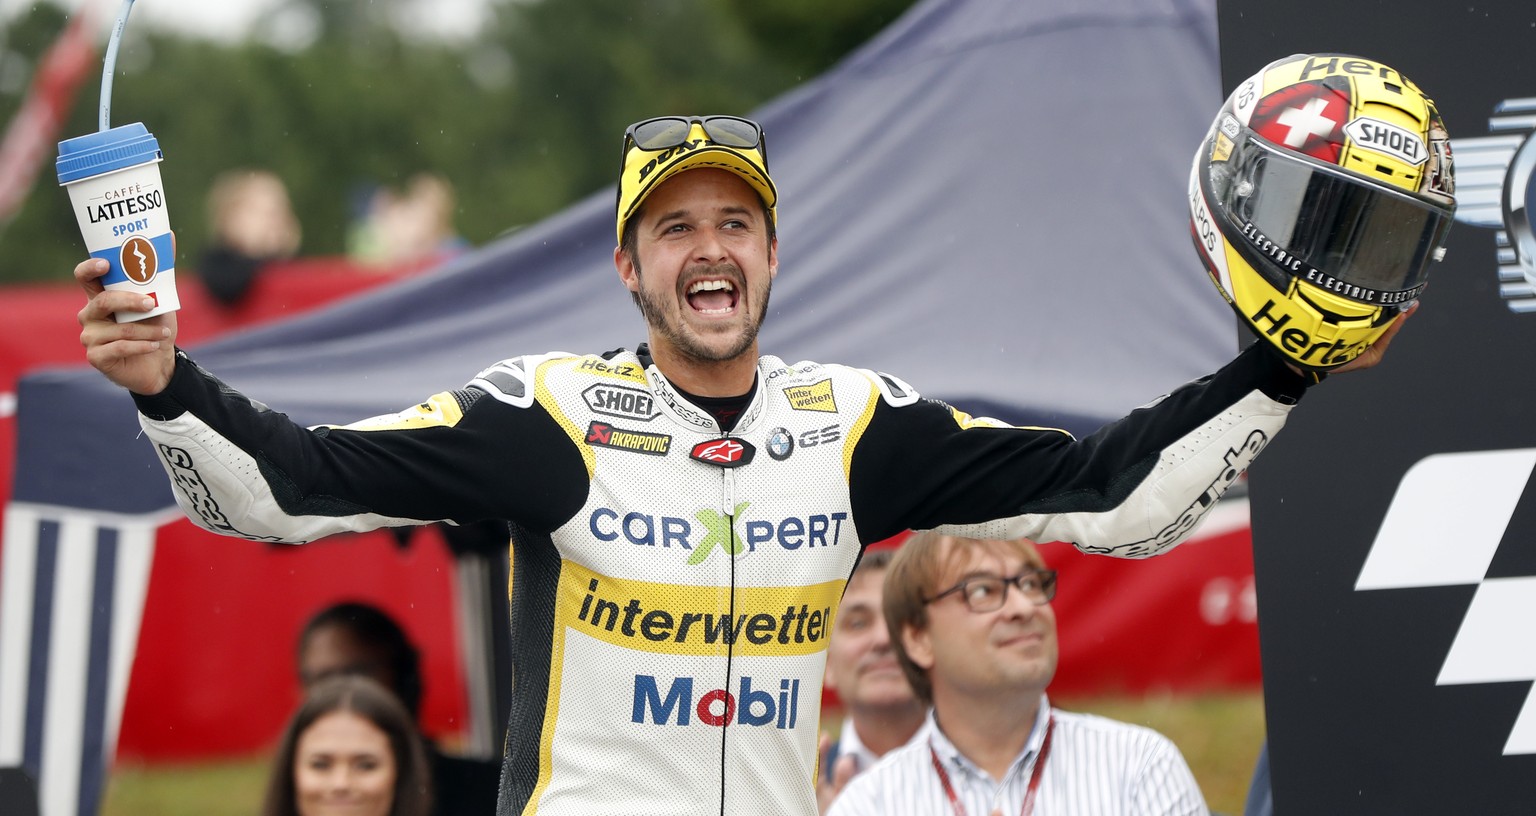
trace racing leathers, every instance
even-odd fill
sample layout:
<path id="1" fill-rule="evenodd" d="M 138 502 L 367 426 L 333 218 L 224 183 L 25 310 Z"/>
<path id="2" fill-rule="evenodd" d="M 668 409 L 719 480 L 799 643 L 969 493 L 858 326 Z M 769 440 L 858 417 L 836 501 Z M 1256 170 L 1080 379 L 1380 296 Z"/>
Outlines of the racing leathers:
<path id="1" fill-rule="evenodd" d="M 841 594 L 864 545 L 910 528 L 1072 543 L 1084 551 L 1128 557 L 1151 556 L 1178 543 L 1278 430 L 1303 390 L 1302 379 L 1256 343 L 1213 376 L 1191 383 L 1081 440 L 1053 428 L 1004 426 L 926 399 L 896 377 L 837 365 L 760 358 L 753 393 L 729 434 L 667 381 L 642 348 L 599 355 L 548 354 L 499 361 L 456 391 L 441 393 L 399 413 L 346 425 L 306 429 L 229 389 L 180 353 L 170 386 L 158 396 L 137 396 L 142 425 L 171 477 L 179 503 L 195 522 L 213 531 L 258 540 L 299 543 L 346 531 L 438 521 L 506 520 L 510 525 L 514 705 L 506 731 L 500 814 L 815 814 L 816 745 L 825 651 Z"/>

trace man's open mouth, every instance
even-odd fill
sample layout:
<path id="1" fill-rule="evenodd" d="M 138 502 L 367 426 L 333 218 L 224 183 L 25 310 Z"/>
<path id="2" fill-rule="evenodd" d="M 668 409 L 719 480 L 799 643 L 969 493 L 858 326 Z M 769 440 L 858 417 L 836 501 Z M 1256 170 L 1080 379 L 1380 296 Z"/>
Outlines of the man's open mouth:
<path id="1" fill-rule="evenodd" d="M 725 279 L 709 279 L 695 282 L 688 287 L 686 297 L 689 304 L 693 309 L 701 314 L 710 316 L 727 315 L 733 311 L 737 302 L 737 291 L 734 284 Z"/>

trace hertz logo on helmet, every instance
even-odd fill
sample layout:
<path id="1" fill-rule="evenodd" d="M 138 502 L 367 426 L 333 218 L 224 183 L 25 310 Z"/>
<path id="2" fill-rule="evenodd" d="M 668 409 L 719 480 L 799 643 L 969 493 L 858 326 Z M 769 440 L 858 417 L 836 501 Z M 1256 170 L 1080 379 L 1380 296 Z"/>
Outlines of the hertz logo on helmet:
<path id="1" fill-rule="evenodd" d="M 722 727 L 733 722 L 746 726 L 772 726 L 779 729 L 794 729 L 797 723 L 801 680 L 788 678 L 777 681 L 777 696 L 754 686 L 753 678 L 742 675 L 736 696 L 724 689 L 712 689 L 694 698 L 694 677 L 678 677 L 671 682 L 664 696 L 654 675 L 635 675 L 632 714 L 632 723 L 643 724 L 688 726 L 695 714 L 701 724 L 712 727 Z M 766 688 L 774 688 L 773 681 L 769 681 Z"/>
<path id="2" fill-rule="evenodd" d="M 1369 343 L 1363 342 L 1347 345 L 1341 340 L 1315 342 L 1305 331 L 1294 328 L 1285 328 L 1292 318 L 1287 314 L 1275 314 L 1273 310 L 1278 306 L 1274 300 L 1269 300 L 1250 317 L 1255 328 L 1261 330 L 1285 350 L 1304 362 L 1326 365 L 1346 362 L 1358 356 Z M 1313 354 L 1318 354 L 1317 359 L 1313 360 Z"/>
<path id="3" fill-rule="evenodd" d="M 1337 56 L 1325 57 L 1313 56 L 1308 58 L 1299 75 L 1299 80 L 1304 81 L 1312 77 L 1314 73 L 1326 76 L 1348 75 L 1361 76 L 1377 76 L 1386 81 L 1404 85 L 1419 93 L 1423 92 L 1409 79 L 1388 66 L 1362 59 L 1342 59 Z"/>

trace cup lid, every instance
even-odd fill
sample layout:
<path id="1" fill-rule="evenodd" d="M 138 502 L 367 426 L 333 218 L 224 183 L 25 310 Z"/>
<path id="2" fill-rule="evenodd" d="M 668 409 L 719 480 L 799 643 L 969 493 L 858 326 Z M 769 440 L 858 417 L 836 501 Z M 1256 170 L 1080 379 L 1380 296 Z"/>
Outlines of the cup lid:
<path id="1" fill-rule="evenodd" d="M 142 123 L 133 123 L 58 142 L 59 155 L 55 164 L 60 184 L 161 159 L 162 155 L 157 140 Z"/>

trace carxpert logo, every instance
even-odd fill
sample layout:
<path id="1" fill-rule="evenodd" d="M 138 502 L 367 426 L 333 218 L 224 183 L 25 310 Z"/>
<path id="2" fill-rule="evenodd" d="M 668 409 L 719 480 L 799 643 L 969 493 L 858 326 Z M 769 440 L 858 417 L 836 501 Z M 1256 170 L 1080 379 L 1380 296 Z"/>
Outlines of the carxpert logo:
<path id="1" fill-rule="evenodd" d="M 636 512 L 621 513 L 606 507 L 595 508 L 589 516 L 589 531 L 598 541 L 609 542 L 624 541 L 639 546 L 677 548 L 691 551 L 686 563 L 695 564 L 703 562 L 714 550 L 719 549 L 733 556 L 756 551 L 758 547 L 776 545 L 786 551 L 807 550 L 839 546 L 843 523 L 849 518 L 846 511 L 791 516 L 776 520 L 744 519 L 743 515 L 751 505 L 742 501 L 726 514 L 712 508 L 702 508 L 695 513 L 693 519 Z"/>
<path id="2" fill-rule="evenodd" d="M 1441 586 L 1476 585 L 1475 594 L 1442 666 L 1435 685 L 1450 685 L 1536 681 L 1536 652 L 1529 647 L 1532 622 L 1536 620 L 1536 576 L 1490 578 L 1487 573 L 1503 540 L 1529 542 L 1536 530 L 1509 528 L 1536 465 L 1536 448 L 1519 449 L 1432 454 L 1418 461 L 1404 474 L 1365 561 L 1355 587 L 1356 591 L 1395 590 Z M 1532 695 L 1517 716 L 1503 750 L 1504 755 L 1536 754 L 1536 695 Z"/>
<path id="3" fill-rule="evenodd" d="M 1536 167 L 1536 97 L 1507 99 L 1497 105 L 1489 121 L 1489 136 L 1451 140 L 1457 168 L 1457 222 L 1496 230 L 1499 290 L 1511 310 L 1520 313 L 1536 312 L 1536 185 L 1531 184 Z"/>

